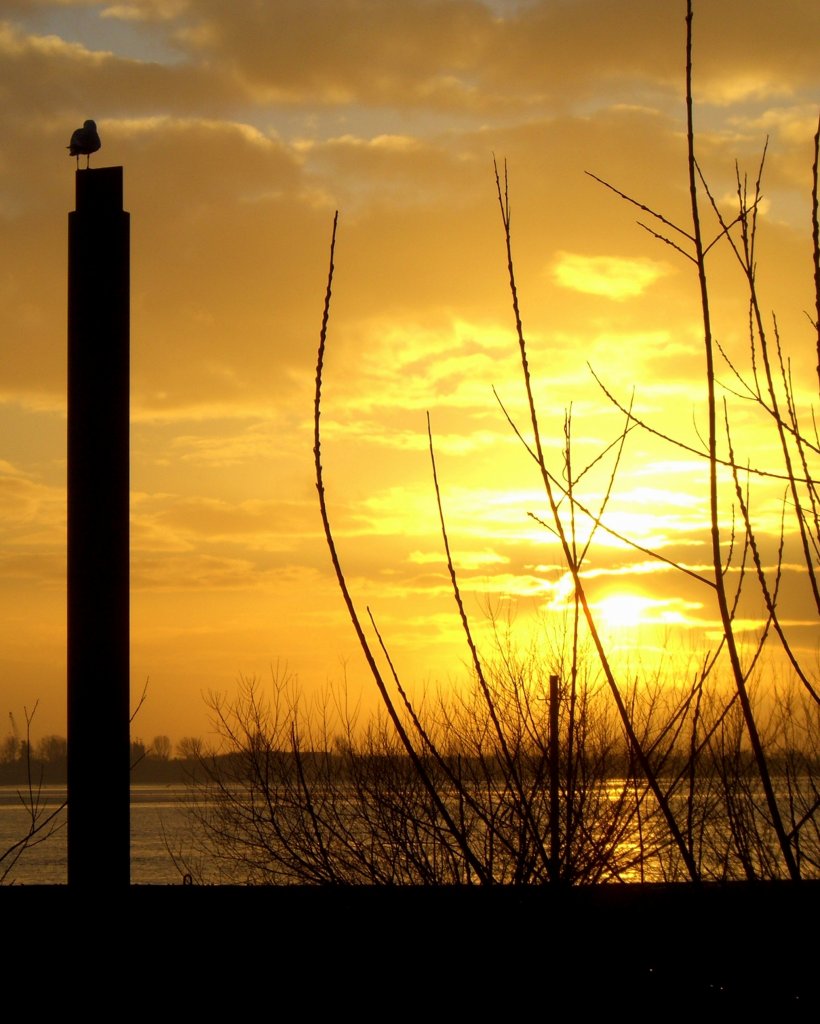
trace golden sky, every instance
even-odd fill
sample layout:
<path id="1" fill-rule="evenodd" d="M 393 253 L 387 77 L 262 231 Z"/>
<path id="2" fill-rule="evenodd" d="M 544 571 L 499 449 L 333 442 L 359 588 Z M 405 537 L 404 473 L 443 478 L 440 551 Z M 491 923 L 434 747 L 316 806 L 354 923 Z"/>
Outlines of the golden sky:
<path id="1" fill-rule="evenodd" d="M 689 262 L 636 226 L 636 212 L 583 173 L 590 170 L 684 224 L 687 208 L 683 95 L 684 2 L 648 0 L 279 0 L 228 4 L 214 0 L 0 0 L 0 334 L 2 338 L 0 488 L 0 687 L 3 714 L 39 702 L 38 732 L 65 731 L 66 215 L 74 204 L 74 164 L 64 150 L 73 129 L 94 117 L 104 144 L 91 166 L 122 165 L 132 226 L 132 681 L 150 687 L 134 731 L 142 736 L 208 734 L 204 695 L 286 663 L 308 697 L 347 680 L 367 705 L 372 691 L 332 574 L 320 526 L 312 464 L 313 379 L 333 211 L 341 212 L 323 416 L 326 486 L 343 565 L 357 601 L 371 606 L 407 684 L 446 684 L 460 676 L 467 653 L 458 637 L 443 559 L 427 446 L 426 413 L 431 415 L 445 510 L 469 611 L 484 631 L 492 614 L 524 630 L 562 606 L 567 593 L 558 545 L 527 513 L 546 514 L 535 468 L 498 407 L 492 387 L 527 433 L 492 163 L 493 154 L 508 163 L 518 280 L 541 418 L 551 463 L 560 471 L 565 409 L 571 406 L 576 465 L 591 459 L 623 425 L 589 370 L 656 427 L 702 449 L 705 413 L 697 283 Z M 700 161 L 724 210 L 732 208 L 736 159 L 753 178 L 768 135 L 759 259 L 765 307 L 776 311 L 801 401 L 817 400 L 811 328 L 804 311 L 813 309 L 809 222 L 812 148 L 820 98 L 820 9 L 815 0 L 701 0 L 695 18 L 695 92 Z M 616 529 L 691 566 L 708 565 L 705 462 L 636 430 L 627 441 L 608 521 Z M 653 622 L 698 649 L 718 618 L 702 586 L 600 536 L 587 563 L 590 592 L 621 641 L 636 616 L 642 644 Z M 730 257 L 716 253 L 711 266 L 719 341 L 745 367 L 746 315 L 740 276 Z M 749 404 L 729 393 L 742 461 L 777 459 Z M 798 645 L 817 649 L 817 619 L 806 619 L 799 572 L 786 573 L 782 602 Z M 756 500 L 772 554 L 781 497 L 776 487 Z M 584 497 L 594 504 L 607 482 L 603 470 L 584 479 Z"/>

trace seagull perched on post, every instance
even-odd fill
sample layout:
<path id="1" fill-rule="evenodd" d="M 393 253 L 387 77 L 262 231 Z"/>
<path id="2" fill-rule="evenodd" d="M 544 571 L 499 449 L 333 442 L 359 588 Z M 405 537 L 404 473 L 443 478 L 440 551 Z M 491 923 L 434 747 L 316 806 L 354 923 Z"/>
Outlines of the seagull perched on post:
<path id="1" fill-rule="evenodd" d="M 89 119 L 85 121 L 83 127 L 75 130 L 72 134 L 68 148 L 70 156 L 76 157 L 79 168 L 79 155 L 87 155 L 87 168 L 89 167 L 90 155 L 102 148 L 95 121 Z"/>

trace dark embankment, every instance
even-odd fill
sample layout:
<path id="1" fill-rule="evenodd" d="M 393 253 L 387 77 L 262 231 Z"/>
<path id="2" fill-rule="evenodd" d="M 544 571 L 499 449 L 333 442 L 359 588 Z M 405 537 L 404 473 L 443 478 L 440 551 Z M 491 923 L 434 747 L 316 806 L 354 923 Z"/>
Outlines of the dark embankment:
<path id="1" fill-rule="evenodd" d="M 76 893 L 62 887 L 10 887 L 0 890 L 0 916 L 6 926 L 8 978 L 16 962 L 41 965 L 45 976 L 70 965 L 70 980 L 94 986 L 107 970 L 131 977 L 142 997 L 162 991 L 170 1009 L 241 1006 L 248 997 L 277 1017 L 294 997 L 309 1020 L 312 1007 L 355 1011 L 356 1016 L 410 1019 L 582 1018 L 593 1009 L 612 1020 L 675 1020 L 704 1009 L 711 1019 L 735 1020 L 738 1013 L 777 1013 L 773 1020 L 817 1019 L 820 882 L 689 886 L 685 885 L 602 886 L 558 892 L 548 888 L 444 889 L 394 888 L 133 887 L 116 899 L 101 893 Z"/>

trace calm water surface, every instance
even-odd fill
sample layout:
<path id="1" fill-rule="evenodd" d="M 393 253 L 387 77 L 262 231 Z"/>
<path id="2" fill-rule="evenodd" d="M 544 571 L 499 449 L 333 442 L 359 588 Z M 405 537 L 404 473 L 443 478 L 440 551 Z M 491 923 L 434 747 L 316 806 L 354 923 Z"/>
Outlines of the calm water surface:
<path id="1" fill-rule="evenodd" d="M 138 785 L 131 787 L 131 880 L 137 884 L 181 884 L 182 876 L 169 850 L 183 854 L 190 845 L 191 827 L 182 803 L 186 791 L 184 786 Z M 4 883 L 27 884 L 65 884 L 67 880 L 66 853 L 66 813 L 64 808 L 55 820 L 56 830 L 44 841 L 26 849 L 8 873 Z M 0 856 L 28 830 L 30 818 L 18 794 L 18 787 L 0 786 Z M 40 796 L 46 814 L 59 807 L 65 801 L 65 787 L 43 787 Z M 0 880 L 9 863 L 7 858 L 0 862 Z M 100 820 L 103 829 L 106 815 L 101 807 Z"/>
<path id="2" fill-rule="evenodd" d="M 131 881 L 135 884 L 181 884 L 188 864 L 197 876 L 210 877 L 214 865 L 197 848 L 195 825 L 186 809 L 187 788 L 183 785 L 140 784 L 131 787 Z M 63 808 L 54 819 L 52 832 L 42 841 L 29 846 L 14 863 L 12 857 L 3 855 L 28 831 L 30 818 L 17 787 L 0 785 L 0 859 L 0 884 L 65 884 L 67 879 L 66 836 L 66 813 Z M 43 787 L 40 793 L 40 804 L 45 815 L 61 807 L 65 800 L 65 787 Z M 622 877 L 627 881 L 661 880 L 665 877 L 651 861 L 645 867 L 646 873 L 642 878 L 638 868 Z M 728 827 L 719 815 L 712 825 L 722 842 L 717 845 L 722 850 L 728 840 L 723 833 Z M 105 829 L 106 807 L 100 803 L 100 829 Z M 806 876 L 813 876 L 812 868 L 806 866 Z M 621 845 L 632 846 L 627 836 Z M 617 790 L 623 783 L 617 782 L 611 785 Z M 784 807 L 787 794 L 783 790 Z"/>

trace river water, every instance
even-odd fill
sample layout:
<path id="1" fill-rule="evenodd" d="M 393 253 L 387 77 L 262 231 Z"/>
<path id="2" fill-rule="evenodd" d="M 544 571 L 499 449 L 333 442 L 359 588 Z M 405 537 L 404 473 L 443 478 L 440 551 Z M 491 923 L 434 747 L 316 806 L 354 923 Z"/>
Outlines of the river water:
<path id="1" fill-rule="evenodd" d="M 175 864 L 175 855 L 184 854 L 191 844 L 192 825 L 184 809 L 185 786 L 168 785 L 136 785 L 131 787 L 131 879 L 133 884 L 181 884 L 183 869 Z M 66 812 L 64 808 L 54 820 L 55 829 L 44 841 L 28 847 L 3 877 L 12 857 L 0 861 L 0 879 L 6 884 L 65 884 L 67 880 L 66 839 Z M 0 786 L 0 857 L 28 831 L 30 818 L 19 796 L 17 787 Z M 43 787 L 40 796 L 45 812 L 49 813 L 62 805 L 66 796 L 65 787 Z M 101 813 L 102 828 L 105 815 Z"/>
<path id="2" fill-rule="evenodd" d="M 197 840 L 197 824 L 188 812 L 186 800 L 190 795 L 186 785 L 139 784 L 131 786 L 131 880 L 133 884 L 182 884 L 187 869 L 199 878 L 211 878 L 216 866 L 209 855 L 203 853 L 208 844 Z M 38 795 L 44 816 L 60 808 L 43 841 L 30 844 L 17 860 L 8 851 L 26 834 L 30 824 L 30 816 L 17 787 L 0 785 L 0 884 L 67 884 L 65 786 L 43 787 Z M 665 875 L 654 873 L 650 862 L 644 880 L 664 880 Z M 815 877 L 816 859 L 804 865 L 806 877 Z M 628 881 L 639 881 L 642 877 L 637 868 L 622 877 Z M 726 831 L 727 826 L 718 819 L 710 828 Z M 105 808 L 100 809 L 100 828 L 105 828 Z M 628 836 L 621 840 L 629 848 Z M 727 844 L 724 836 L 719 848 Z M 616 790 L 623 783 L 615 783 Z"/>

